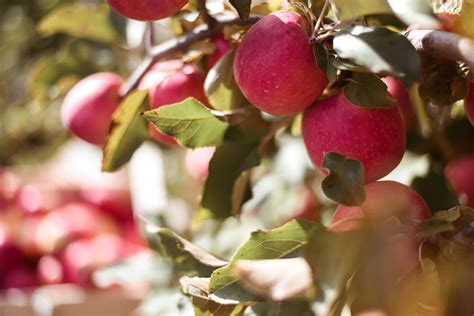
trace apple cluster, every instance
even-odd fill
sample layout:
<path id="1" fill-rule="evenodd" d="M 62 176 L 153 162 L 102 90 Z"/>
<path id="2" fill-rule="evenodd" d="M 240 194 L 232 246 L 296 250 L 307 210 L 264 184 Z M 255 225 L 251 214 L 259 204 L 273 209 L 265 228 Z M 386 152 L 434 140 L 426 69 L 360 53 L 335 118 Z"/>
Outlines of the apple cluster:
<path id="1" fill-rule="evenodd" d="M 93 284 L 91 276 L 94 271 L 133 254 L 148 251 L 146 244 L 135 226 L 130 198 L 128 190 L 99 186 L 69 189 L 51 186 L 50 184 L 28 183 L 10 171 L 0 171 L 0 258 L 0 289 L 32 287 L 42 285 L 72 283 L 82 287 L 91 288 Z"/>

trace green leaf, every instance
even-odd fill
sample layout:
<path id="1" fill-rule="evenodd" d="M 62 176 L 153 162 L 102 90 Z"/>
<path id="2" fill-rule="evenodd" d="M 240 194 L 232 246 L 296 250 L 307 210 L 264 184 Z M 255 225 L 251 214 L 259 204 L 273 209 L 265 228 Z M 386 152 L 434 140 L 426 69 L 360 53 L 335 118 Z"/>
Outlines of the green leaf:
<path id="1" fill-rule="evenodd" d="M 435 17 L 431 3 L 427 0 L 388 0 L 388 2 L 393 11 L 398 18 L 408 25 L 414 24 L 429 28 L 435 28 L 439 27 L 439 21 Z"/>
<path id="2" fill-rule="evenodd" d="M 384 82 L 377 76 L 373 74 L 363 73 L 354 73 L 351 79 L 349 79 L 349 83 L 344 86 L 344 93 L 347 99 L 351 101 L 352 103 L 365 108 L 388 108 L 396 104 L 396 102 L 390 95 Z"/>
<path id="3" fill-rule="evenodd" d="M 231 5 L 236 9 L 238 13 L 240 18 L 243 20 L 247 19 L 249 17 L 251 9 L 251 5 L 252 1 L 250 0 L 230 0 Z"/>
<path id="4" fill-rule="evenodd" d="M 273 259 L 289 257 L 302 248 L 308 242 L 308 234 L 314 229 L 318 229 L 320 224 L 310 222 L 303 220 L 293 220 L 278 228 L 269 231 L 259 230 L 252 233 L 250 239 L 238 249 L 232 258 L 231 263 L 235 262 L 242 259 Z M 211 293 L 217 293 L 229 287 L 239 280 L 231 272 L 231 266 L 227 265 L 214 271 L 211 277 L 209 288 Z"/>
<path id="5" fill-rule="evenodd" d="M 322 189 L 326 196 L 339 203 L 350 206 L 360 206 L 365 200 L 366 196 L 364 186 L 364 170 L 362 165 L 359 161 L 347 158 L 340 154 L 332 152 L 324 153 L 324 158 L 322 167 L 327 169 L 331 172 L 322 182 Z"/>
<path id="6" fill-rule="evenodd" d="M 386 0 L 353 0 L 349 1 L 345 0 L 335 0 L 331 1 L 333 9 L 339 21 L 346 20 L 357 18 L 368 15 L 379 14 L 388 14 L 392 13 L 392 11 Z"/>
<path id="7" fill-rule="evenodd" d="M 169 229 L 165 228 L 148 225 L 147 228 L 147 238 L 149 241 L 151 248 L 155 250 L 163 256 L 172 259 L 175 269 L 181 271 L 195 271 L 201 276 L 209 276 L 216 269 L 220 267 L 225 266 L 228 262 L 220 259 L 208 253 L 204 250 L 196 246 L 187 240 L 178 235 Z"/>
<path id="8" fill-rule="evenodd" d="M 137 90 L 124 99 L 113 115 L 109 136 L 103 150 L 102 171 L 107 172 L 112 172 L 117 170 L 130 160 L 135 151 L 148 136 L 148 131 L 146 121 L 141 117 L 140 113 L 144 111 L 148 106 L 148 92 Z"/>
<path id="9" fill-rule="evenodd" d="M 245 171 L 259 165 L 260 161 L 257 151 L 258 147 L 258 143 L 254 142 L 227 142 L 217 148 L 209 166 L 209 175 L 205 184 L 201 205 L 201 209 L 197 217 L 197 221 L 212 218 L 223 219 L 239 213 L 241 205 L 250 197 L 247 187 L 249 179 L 240 178 Z"/>
<path id="10" fill-rule="evenodd" d="M 213 146 L 219 145 L 222 141 L 229 124 L 222 121 L 215 117 L 209 109 L 200 102 L 193 98 L 188 98 L 185 101 L 171 105 L 161 107 L 157 109 L 145 112 L 144 117 L 152 123 L 158 130 L 167 135 L 176 138 L 179 143 L 189 148 Z"/>
<path id="11" fill-rule="evenodd" d="M 399 33 L 393 32 L 385 28 L 373 27 L 355 26 L 335 37 L 333 43 L 334 49 L 341 58 L 347 59 L 355 63 L 368 69 L 370 72 L 378 74 L 391 74 L 408 83 L 412 83 L 419 78 L 421 70 L 421 64 L 419 54 L 409 41 Z"/>
<path id="12" fill-rule="evenodd" d="M 107 6 L 92 6 L 81 4 L 67 4 L 61 6 L 54 10 L 42 19 L 38 25 L 38 32 L 45 37 L 59 33 L 63 33 L 71 36 L 90 39 L 106 43 L 112 43 L 118 41 L 118 35 L 109 20 L 109 10 Z"/>
<path id="13" fill-rule="evenodd" d="M 209 72 L 204 83 L 204 89 L 209 101 L 214 108 L 218 110 L 224 111 L 239 108 L 249 103 L 242 93 L 235 80 L 233 72 L 233 64 L 235 53 L 235 48 L 223 56 Z"/>

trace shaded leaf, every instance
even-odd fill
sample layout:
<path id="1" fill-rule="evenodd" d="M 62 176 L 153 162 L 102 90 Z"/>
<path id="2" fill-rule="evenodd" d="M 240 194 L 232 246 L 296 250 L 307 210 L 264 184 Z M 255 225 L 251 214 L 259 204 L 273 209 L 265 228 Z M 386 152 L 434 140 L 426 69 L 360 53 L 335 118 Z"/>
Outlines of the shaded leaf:
<path id="1" fill-rule="evenodd" d="M 109 9 L 105 6 L 90 6 L 82 4 L 65 4 L 55 9 L 41 20 L 38 25 L 38 32 L 44 36 L 49 36 L 54 34 L 61 33 L 77 37 L 90 39 L 106 43 L 112 43 L 118 40 L 118 35 L 109 20 Z"/>
<path id="2" fill-rule="evenodd" d="M 242 315 L 244 313 L 246 306 L 237 301 L 223 300 L 209 294 L 209 278 L 191 277 L 184 276 L 180 280 L 181 289 L 184 294 L 192 297 L 195 315 L 223 316 Z"/>
<path id="3" fill-rule="evenodd" d="M 219 145 L 222 141 L 225 133 L 229 125 L 215 117 L 211 111 L 205 106 L 194 98 L 188 98 L 185 101 L 171 105 L 161 107 L 144 113 L 144 117 L 152 123 L 158 130 L 167 135 L 176 138 L 179 143 L 189 148 L 213 146 Z"/>
<path id="4" fill-rule="evenodd" d="M 249 288 L 252 292 L 276 301 L 280 301 L 294 299 L 306 299 L 312 288 L 311 275 L 311 270 L 307 262 L 302 258 L 291 258 L 289 259 L 249 260 L 238 260 L 232 267 L 232 273 L 239 278 L 246 288 Z"/>
<path id="5" fill-rule="evenodd" d="M 288 257 L 303 247 L 308 242 L 308 234 L 314 229 L 318 229 L 320 224 L 317 224 L 303 220 L 293 220 L 278 228 L 266 231 L 259 230 L 252 233 L 249 240 L 238 249 L 232 258 L 231 263 L 244 259 L 275 259 Z M 210 283 L 210 289 L 211 293 L 221 291 L 235 283 L 239 279 L 232 275 L 230 265 L 220 268 L 213 272 Z"/>
<path id="6" fill-rule="evenodd" d="M 210 71 L 209 71 L 204 84 L 204 90 L 209 101 L 214 108 L 222 111 L 229 110 L 241 107 L 244 105 L 248 105 L 249 103 L 242 93 L 235 80 L 233 70 L 233 64 L 235 53 L 235 48 L 224 55 Z"/>
<path id="7" fill-rule="evenodd" d="M 349 79 L 349 83 L 344 86 L 344 93 L 347 99 L 351 101 L 352 103 L 365 108 L 387 108 L 396 104 L 396 102 L 390 95 L 384 82 L 377 76 L 373 74 L 361 73 L 354 73 L 351 79 Z"/>
<path id="8" fill-rule="evenodd" d="M 201 204 L 201 209 L 197 217 L 198 221 L 210 218 L 214 218 L 223 219 L 239 213 L 241 207 L 245 200 L 250 197 L 248 186 L 248 179 L 239 179 L 245 171 L 259 165 L 260 161 L 257 151 L 258 143 L 252 142 L 228 142 L 216 148 L 216 152 L 210 162 L 209 169 L 209 175 L 205 184 Z"/>
<path id="9" fill-rule="evenodd" d="M 357 64 L 366 68 L 374 73 L 381 74 L 391 74 L 408 83 L 412 83 L 418 79 L 420 74 L 421 64 L 419 54 L 409 41 L 405 37 L 400 34 L 381 27 L 373 27 L 355 26 L 335 37 L 333 43 L 334 49 L 341 58 L 347 59 Z"/>
<path id="10" fill-rule="evenodd" d="M 338 20 L 347 20 L 357 18 L 368 15 L 381 14 L 388 14 L 392 13 L 392 11 L 386 0 L 374 0 L 370 1 L 364 0 L 353 0 L 349 1 L 345 0 L 334 0 L 330 2 L 333 4 L 333 10 L 337 16 Z"/>
<path id="11" fill-rule="evenodd" d="M 466 0 L 463 0 L 459 13 L 459 18 L 456 19 L 454 23 L 454 32 L 467 37 L 474 38 L 474 21 L 472 18 L 474 15 L 474 2 Z"/>
<path id="12" fill-rule="evenodd" d="M 432 217 L 426 220 L 421 223 L 419 229 L 418 236 L 425 237 L 449 231 L 453 231 L 454 227 L 453 222 L 457 220 L 461 216 L 460 209 L 455 208 L 445 211 L 439 211 L 435 213 Z"/>
<path id="13" fill-rule="evenodd" d="M 146 121 L 141 117 L 140 113 L 144 111 L 148 106 L 148 92 L 137 90 L 124 99 L 115 112 L 114 112 L 108 138 L 104 146 L 103 150 L 102 171 L 109 172 L 115 171 L 121 167 L 130 160 L 135 150 L 148 138 L 148 131 Z"/>
<path id="14" fill-rule="evenodd" d="M 230 0 L 231 5 L 236 9 L 241 19 L 244 20 L 248 18 L 250 14 L 251 4 L 252 1 L 250 0 Z"/>
<path id="15" fill-rule="evenodd" d="M 325 152 L 322 167 L 327 169 L 331 172 L 322 182 L 322 189 L 326 196 L 339 203 L 350 206 L 360 206 L 365 200 L 366 196 L 364 186 L 364 172 L 362 164 L 358 160 L 349 159 L 337 153 L 331 152 L 326 154 Z"/>
<path id="16" fill-rule="evenodd" d="M 148 239 L 150 243 L 150 246 L 163 256 L 168 257 L 172 259 L 176 268 L 183 271 L 196 271 L 202 276 L 209 276 L 215 269 L 226 265 L 229 262 L 218 258 L 193 244 L 175 233 L 169 229 L 165 228 L 148 225 L 147 227 Z"/>
<path id="17" fill-rule="evenodd" d="M 408 25 L 414 24 L 429 28 L 435 28 L 439 27 L 439 21 L 435 17 L 433 11 L 432 6 L 429 0 L 388 0 L 389 5 L 397 17 L 401 20 Z"/>

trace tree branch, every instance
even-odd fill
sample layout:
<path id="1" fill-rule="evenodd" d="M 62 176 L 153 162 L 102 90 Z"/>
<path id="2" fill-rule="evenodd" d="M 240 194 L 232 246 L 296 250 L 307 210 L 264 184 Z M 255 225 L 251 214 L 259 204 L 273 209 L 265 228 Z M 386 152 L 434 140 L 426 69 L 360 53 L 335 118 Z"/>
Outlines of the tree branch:
<path id="1" fill-rule="evenodd" d="M 197 8 L 200 15 L 203 20 L 207 25 L 211 27 L 216 23 L 216 19 L 212 16 L 209 13 L 206 7 L 206 0 L 197 0 Z"/>
<path id="2" fill-rule="evenodd" d="M 241 20 L 239 17 L 225 16 L 215 18 L 216 22 L 212 25 L 204 24 L 197 27 L 188 34 L 172 39 L 152 48 L 150 52 L 150 56 L 146 57 L 138 67 L 121 87 L 120 90 L 120 95 L 123 97 L 130 93 L 138 84 L 145 74 L 156 62 L 165 57 L 180 51 L 184 51 L 194 42 L 208 38 L 211 38 L 222 32 L 225 26 L 230 25 L 239 25 L 243 26 L 256 23 L 262 16 L 258 15 L 254 15 L 245 20 Z"/>
<path id="3" fill-rule="evenodd" d="M 474 41 L 470 39 L 452 33 L 433 30 L 412 30 L 404 33 L 407 38 L 417 50 L 432 56 L 452 60 L 465 62 L 471 69 L 474 69 Z"/>

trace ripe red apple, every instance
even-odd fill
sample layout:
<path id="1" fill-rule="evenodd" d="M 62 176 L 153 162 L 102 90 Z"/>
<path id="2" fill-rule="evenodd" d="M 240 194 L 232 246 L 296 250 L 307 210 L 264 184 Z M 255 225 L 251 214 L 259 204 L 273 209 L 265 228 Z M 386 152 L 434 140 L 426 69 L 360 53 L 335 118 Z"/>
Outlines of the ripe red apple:
<path id="1" fill-rule="evenodd" d="M 411 102 L 409 93 L 401 81 L 393 77 L 386 77 L 382 79 L 387 86 L 388 90 L 390 94 L 396 101 L 401 110 L 405 123 L 406 128 L 409 129 L 415 124 L 415 113 Z"/>
<path id="2" fill-rule="evenodd" d="M 194 180 L 199 181 L 203 181 L 207 178 L 209 170 L 209 163 L 213 156 L 215 151 L 215 147 L 204 147 L 202 148 L 198 148 L 193 150 L 189 149 L 187 150 L 185 160 L 185 167 L 188 173 Z"/>
<path id="3" fill-rule="evenodd" d="M 326 99 L 316 102 L 303 113 L 302 131 L 303 137 L 310 158 L 317 167 L 321 168 L 323 160 L 323 154 L 327 152 L 336 152 L 350 158 L 360 161 L 364 167 L 366 184 L 375 181 L 385 176 L 397 166 L 404 154 L 406 142 L 404 121 L 399 108 L 395 106 L 387 109 L 366 109 L 353 104 L 341 92 Z"/>
<path id="4" fill-rule="evenodd" d="M 359 220 L 363 219 L 367 216 L 372 221 L 378 223 L 383 222 L 391 217 L 397 217 L 402 224 L 408 224 L 414 226 L 422 220 L 429 218 L 431 215 L 430 209 L 424 199 L 413 189 L 400 183 L 392 181 L 379 181 L 365 185 L 366 199 L 360 207 L 354 207 L 339 205 L 333 215 L 332 223 L 336 225 L 338 231 L 346 230 L 358 225 Z"/>
<path id="5" fill-rule="evenodd" d="M 449 162 L 445 168 L 444 172 L 446 177 L 451 184 L 455 192 L 456 192 L 464 199 L 465 204 L 471 207 L 474 207 L 474 155 L 469 155 L 459 159 Z"/>
<path id="6" fill-rule="evenodd" d="M 109 5 L 120 14 L 131 19 L 142 21 L 150 21 L 163 19 L 175 14 L 183 7 L 187 4 L 188 0 L 108 0 Z"/>
<path id="7" fill-rule="evenodd" d="M 207 56 L 206 63 L 208 69 L 212 68 L 230 49 L 230 47 L 229 42 L 224 38 L 225 37 L 221 34 L 212 39 L 212 41 L 215 45 L 215 50 L 211 55 Z"/>
<path id="8" fill-rule="evenodd" d="M 106 141 L 111 119 L 113 113 L 120 103 L 120 98 L 118 92 L 119 88 L 122 83 L 122 79 L 118 75 L 111 73 L 96 73 L 83 79 L 72 88 L 67 95 L 64 100 L 61 111 L 61 115 L 63 123 L 72 133 L 90 143 L 101 145 Z"/>
<path id="9" fill-rule="evenodd" d="M 474 127 L 474 83 L 469 83 L 468 86 L 468 92 L 466 97 L 464 101 L 464 108 L 467 116 L 472 126 L 473 125 Z"/>
<path id="10" fill-rule="evenodd" d="M 263 18 L 253 26 L 245 36 L 237 49 L 234 64 L 234 70 L 235 78 L 243 93 L 252 104 L 258 108 L 273 115 L 283 116 L 295 114 L 302 111 L 313 103 L 322 93 L 328 82 L 326 75 L 318 67 L 312 49 L 308 42 L 310 27 L 308 22 L 296 12 L 279 12 L 267 16 Z"/>
<path id="11" fill-rule="evenodd" d="M 150 93 L 150 104 L 152 110 L 163 106 L 180 102 L 189 97 L 193 97 L 208 106 L 208 102 L 204 92 L 204 85 L 205 75 L 193 64 L 185 64 L 177 60 L 174 60 L 156 64 L 143 78 L 139 86 L 140 89 L 149 89 Z M 177 144 L 174 139 L 160 132 L 150 123 L 149 128 L 153 137 L 158 141 L 170 144 Z"/>

